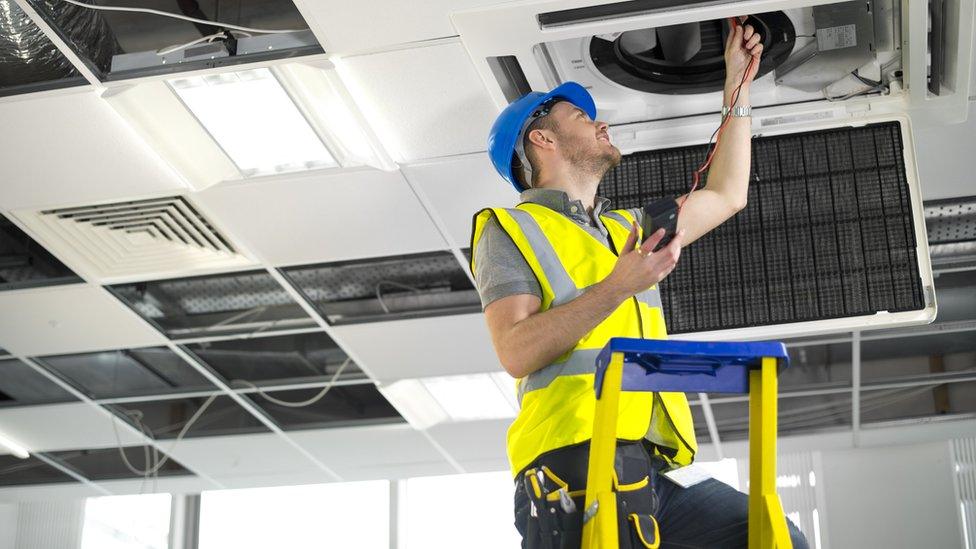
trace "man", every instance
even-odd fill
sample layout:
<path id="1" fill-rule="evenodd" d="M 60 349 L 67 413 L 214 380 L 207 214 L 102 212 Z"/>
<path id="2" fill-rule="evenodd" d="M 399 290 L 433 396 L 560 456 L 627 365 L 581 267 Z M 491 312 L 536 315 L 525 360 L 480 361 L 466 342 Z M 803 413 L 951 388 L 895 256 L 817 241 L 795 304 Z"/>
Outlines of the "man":
<path id="1" fill-rule="evenodd" d="M 654 232 L 641 244 L 641 210 L 609 210 L 608 201 L 595 195 L 603 175 L 620 162 L 620 151 L 610 143 L 607 123 L 596 121 L 593 100 L 582 86 L 568 81 L 547 94 L 534 92 L 510 104 L 494 123 L 488 149 L 497 171 L 523 194 L 518 209 L 487 209 L 475 215 L 472 264 L 494 346 L 504 369 L 519 380 L 520 413 L 508 433 L 508 451 L 516 483 L 516 524 L 526 548 L 579 547 L 589 439 L 592 435 L 594 358 L 610 337 L 666 338 L 660 299 L 655 286 L 675 268 L 681 250 L 745 207 L 750 166 L 750 121 L 747 111 L 736 110 L 724 129 L 711 164 L 706 187 L 683 198 L 677 233 L 668 245 L 653 251 L 664 235 L 663 229 Z M 747 496 L 712 478 L 684 489 L 658 473 L 692 463 L 697 448 L 690 409 L 683 393 L 622 393 L 620 403 L 615 471 L 621 547 L 654 547 L 658 534 L 661 547 L 744 547 L 747 542 Z M 762 44 L 751 26 L 736 25 L 726 44 L 725 106 L 732 107 L 733 92 L 740 86 L 735 106 L 749 106 L 749 87 L 758 70 Z M 807 547 L 802 534 L 790 523 L 795 548 Z"/>

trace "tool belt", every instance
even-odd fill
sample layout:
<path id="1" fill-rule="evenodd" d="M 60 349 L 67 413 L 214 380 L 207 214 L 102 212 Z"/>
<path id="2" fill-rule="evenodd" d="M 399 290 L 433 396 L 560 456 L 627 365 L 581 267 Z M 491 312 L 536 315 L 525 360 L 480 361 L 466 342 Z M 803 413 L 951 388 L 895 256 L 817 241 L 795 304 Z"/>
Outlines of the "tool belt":
<path id="1" fill-rule="evenodd" d="M 523 549 L 577 549 L 581 546 L 582 529 L 587 512 L 584 506 L 589 447 L 588 442 L 548 452 L 540 456 L 516 477 L 516 525 L 523 537 Z M 658 527 L 654 515 L 658 506 L 657 496 L 654 490 L 658 468 L 641 442 L 618 441 L 615 457 L 614 489 L 617 494 L 619 549 L 656 549 L 659 545 Z"/>

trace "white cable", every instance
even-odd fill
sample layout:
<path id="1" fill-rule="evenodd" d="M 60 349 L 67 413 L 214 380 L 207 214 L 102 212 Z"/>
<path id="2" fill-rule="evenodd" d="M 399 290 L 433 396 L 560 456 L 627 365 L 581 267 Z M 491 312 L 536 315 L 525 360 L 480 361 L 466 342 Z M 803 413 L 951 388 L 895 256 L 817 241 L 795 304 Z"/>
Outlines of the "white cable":
<path id="1" fill-rule="evenodd" d="M 209 42 L 213 39 L 217 37 L 225 36 L 224 32 L 220 32 L 198 38 L 189 42 L 160 49 L 156 51 L 156 55 L 162 56 L 190 47 L 205 41 Z"/>
<path id="2" fill-rule="evenodd" d="M 422 293 L 422 290 L 416 287 L 400 283 L 395 281 L 382 280 L 377 283 L 375 288 L 376 292 L 376 297 L 383 311 L 388 314 L 391 312 L 389 308 L 386 304 L 382 296 L 381 287 L 385 285 L 390 286 L 397 287 L 418 293 Z"/>
<path id="3" fill-rule="evenodd" d="M 316 395 L 304 401 L 294 402 L 284 401 L 271 396 L 266 393 L 256 385 L 246 380 L 235 380 L 231 382 L 245 385 L 253 389 L 262 397 L 271 402 L 285 407 L 298 408 L 305 407 L 315 403 L 324 398 L 329 391 L 334 385 L 341 373 L 347 366 L 351 362 L 351 358 L 347 358 L 333 375 L 327 385 Z"/>
<path id="4" fill-rule="evenodd" d="M 145 470 L 139 469 L 132 465 L 125 453 L 119 437 L 116 425 L 117 417 L 113 415 L 112 420 L 113 430 L 115 434 L 118 449 L 124 463 L 129 470 L 135 475 L 147 477 L 158 472 L 161 468 L 169 459 L 173 450 L 203 413 L 221 393 L 217 393 L 210 396 L 197 410 L 185 424 L 165 453 L 164 457 Z M 141 423 L 141 419 L 136 419 L 137 424 Z"/>
<path id="5" fill-rule="evenodd" d="M 213 26 L 217 26 L 237 30 L 262 34 L 279 34 L 299 32 L 311 30 L 307 28 L 301 29 L 288 29 L 280 30 L 258 29 L 228 24 L 216 21 L 204 20 L 173 13 L 150 9 L 142 8 L 111 6 L 101 6 L 80 2 L 76 0 L 61 0 L 61 1 L 82 7 L 95 10 L 126 12 L 148 13 Z"/>

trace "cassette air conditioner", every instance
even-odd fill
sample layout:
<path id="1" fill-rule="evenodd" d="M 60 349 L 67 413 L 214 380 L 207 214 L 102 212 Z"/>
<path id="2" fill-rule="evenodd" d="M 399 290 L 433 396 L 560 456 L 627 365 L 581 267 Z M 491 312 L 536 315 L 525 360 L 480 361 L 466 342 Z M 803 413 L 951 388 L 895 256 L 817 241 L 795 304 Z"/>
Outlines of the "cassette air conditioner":
<path id="1" fill-rule="evenodd" d="M 701 339 L 785 337 L 931 322 L 936 309 L 911 127 L 936 126 L 966 121 L 973 45 L 973 4 L 962 0 L 822 2 L 812 1 L 691 2 L 668 1 L 582 2 L 531 2 L 455 13 L 454 24 L 498 109 L 530 90 L 549 89 L 569 79 L 583 84 L 595 98 L 599 118 L 610 123 L 613 141 L 625 155 L 623 163 L 609 174 L 599 190 L 619 207 L 633 207 L 652 197 L 685 193 L 696 155 L 718 123 L 725 77 L 723 52 L 729 17 L 745 15 L 763 37 L 764 55 L 750 93 L 755 137 L 767 143 L 754 143 L 753 176 L 749 205 L 743 213 L 686 251 L 666 293 L 672 319 L 670 331 Z M 703 317 L 699 303 L 738 294 L 744 314 L 716 313 Z M 738 263 L 739 276 L 715 277 L 723 253 L 743 259 L 750 248 L 766 252 L 750 265 L 745 259 Z M 753 289 L 763 278 L 765 311 L 744 312 L 752 302 L 742 284 L 749 279 Z M 872 279 L 896 291 L 884 299 L 870 289 Z M 879 273 L 898 270 L 906 282 L 882 281 Z M 834 239 L 831 255 L 822 253 L 818 238 Z M 851 158 L 837 161 L 847 142 Z M 859 295 L 862 277 L 870 294 Z"/>

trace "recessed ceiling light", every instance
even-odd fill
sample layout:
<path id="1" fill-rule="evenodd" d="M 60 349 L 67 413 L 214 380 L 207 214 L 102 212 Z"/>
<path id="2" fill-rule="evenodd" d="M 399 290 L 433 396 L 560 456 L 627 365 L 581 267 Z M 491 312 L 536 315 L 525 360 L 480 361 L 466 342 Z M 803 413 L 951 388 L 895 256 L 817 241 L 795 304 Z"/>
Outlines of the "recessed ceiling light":
<path id="1" fill-rule="evenodd" d="M 416 429 L 423 429 L 448 421 L 455 422 L 516 417 L 516 408 L 514 379 L 503 373 L 464 375 L 401 380 L 380 388 L 381 392 Z"/>
<path id="2" fill-rule="evenodd" d="M 11 454 L 21 459 L 26 459 L 29 457 L 29 453 L 27 449 L 21 445 L 15 442 L 8 437 L 1 433 L 0 434 L 0 448 L 5 448 L 10 451 Z"/>
<path id="3" fill-rule="evenodd" d="M 245 176 L 266 175 L 337 166 L 337 162 L 269 68 L 260 68 L 243 71 L 170 79 L 169 85 Z"/>

